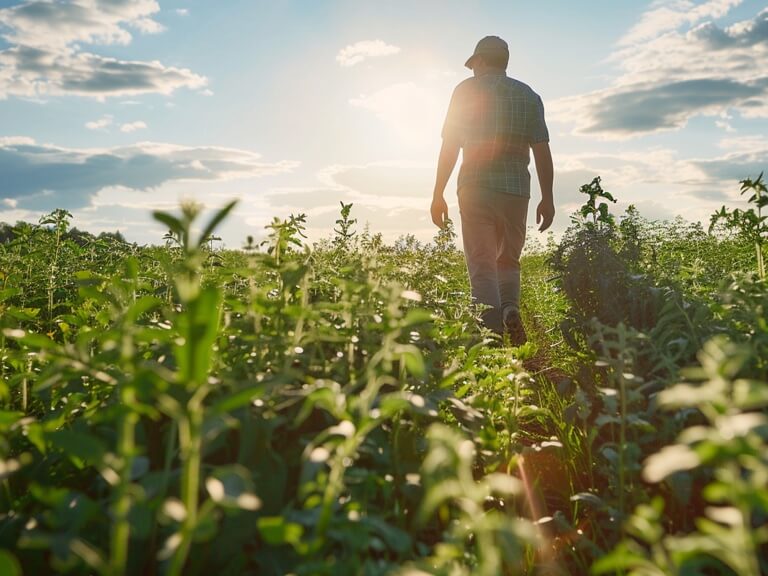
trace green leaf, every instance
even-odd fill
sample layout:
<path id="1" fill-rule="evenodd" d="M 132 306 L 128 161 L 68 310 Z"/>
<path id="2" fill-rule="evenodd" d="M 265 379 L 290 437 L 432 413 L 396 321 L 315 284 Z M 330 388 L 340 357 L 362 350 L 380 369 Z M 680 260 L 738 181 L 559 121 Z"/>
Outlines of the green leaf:
<path id="1" fill-rule="evenodd" d="M 102 441 L 93 435 L 77 432 L 70 430 L 60 430 L 52 432 L 46 433 L 45 437 L 52 447 L 61 451 L 79 468 L 83 468 L 88 464 L 95 465 L 100 463 L 106 451 L 106 447 Z"/>
<path id="2" fill-rule="evenodd" d="M 485 477 L 485 480 L 492 492 L 498 494 L 506 496 L 512 496 L 523 493 L 523 485 L 520 480 L 510 475 L 498 473 L 493 473 Z"/>
<path id="3" fill-rule="evenodd" d="M 609 554 L 597 560 L 592 566 L 591 573 L 596 575 L 603 574 L 614 574 L 641 567 L 644 569 L 640 574 L 651 576 L 664 576 L 666 573 L 650 561 L 645 558 L 635 550 L 630 548 L 627 543 L 622 542 Z"/>
<path id="4" fill-rule="evenodd" d="M 214 403 L 208 411 L 209 415 L 219 415 L 233 411 L 248 405 L 255 400 L 263 396 L 266 391 L 267 385 L 264 381 L 255 385 L 249 386 L 227 395 Z"/>
<path id="5" fill-rule="evenodd" d="M 255 511 L 262 507 L 262 502 L 253 492 L 253 486 L 250 476 L 250 472 L 242 466 L 238 465 L 229 466 L 216 468 L 214 474 L 206 479 L 205 485 L 213 501 L 225 508 L 239 509 Z"/>
<path id="6" fill-rule="evenodd" d="M 412 406 L 408 399 L 398 392 L 399 393 L 388 394 L 380 399 L 379 408 L 382 417 L 386 419 L 392 416 L 402 410 L 408 409 Z"/>
<path id="7" fill-rule="evenodd" d="M 200 236 L 199 245 L 202 245 L 215 229 L 227 216 L 235 206 L 237 204 L 237 200 L 233 200 L 216 213 L 207 225 Z"/>
<path id="8" fill-rule="evenodd" d="M 744 379 L 738 379 L 733 384 L 733 394 L 734 402 L 740 409 L 745 410 L 760 408 L 768 405 L 768 387 L 763 381 Z"/>
<path id="9" fill-rule="evenodd" d="M 646 459 L 643 471 L 643 478 L 648 482 L 659 482 L 673 473 L 693 469 L 700 465 L 701 461 L 699 455 L 687 445 L 673 445 L 666 446 L 659 452 Z"/>
<path id="10" fill-rule="evenodd" d="M 389 524 L 380 518 L 373 516 L 369 516 L 362 519 L 361 523 L 369 526 L 372 531 L 380 536 L 384 541 L 388 548 L 402 554 L 408 551 L 412 544 L 411 536 L 406 532 L 396 527 Z"/>
<path id="11" fill-rule="evenodd" d="M 159 211 L 154 211 L 153 214 L 154 219 L 164 224 L 173 232 L 180 235 L 183 231 L 183 225 L 180 220 L 168 213 Z"/>
<path id="12" fill-rule="evenodd" d="M 598 510 L 605 509 L 608 507 L 607 503 L 601 498 L 595 494 L 587 492 L 581 492 L 571 496 L 570 501 L 576 501 L 583 502 L 589 505 Z"/>
<path id="13" fill-rule="evenodd" d="M 135 322 L 143 315 L 156 308 L 162 304 L 161 300 L 152 296 L 143 296 L 136 301 L 128 310 L 126 314 L 126 320 L 131 323 Z"/>
<path id="14" fill-rule="evenodd" d="M 0 290 L 0 303 L 19 294 L 21 294 L 21 290 L 17 288 L 6 288 Z"/>
<path id="15" fill-rule="evenodd" d="M 0 548 L 0 573 L 4 576 L 22 576 L 22 572 L 20 563 L 14 555 L 8 551 Z"/>
<path id="16" fill-rule="evenodd" d="M 427 310 L 421 309 L 412 309 L 407 312 L 405 317 L 402 322 L 404 327 L 408 327 L 429 322 L 432 321 L 432 313 Z"/>
<path id="17" fill-rule="evenodd" d="M 15 411 L 0 411 L 0 430 L 5 430 L 15 424 L 19 420 L 24 417 L 24 413 Z"/>
<path id="18" fill-rule="evenodd" d="M 21 343 L 33 349 L 46 350 L 52 350 L 57 348 L 58 344 L 53 340 L 41 334 L 32 333 L 13 329 L 15 330 L 5 330 L 4 332 L 7 337 L 11 337 L 16 339 Z"/>
<path id="19" fill-rule="evenodd" d="M 187 308 L 179 315 L 178 322 L 179 331 L 181 339 L 175 347 L 179 368 L 179 380 L 187 386 L 196 387 L 207 382 L 208 372 L 213 356 L 212 348 L 218 332 L 221 297 L 219 290 L 214 287 L 207 287 L 199 292 L 197 296 L 187 303 Z"/>
<path id="20" fill-rule="evenodd" d="M 283 517 L 276 516 L 274 517 L 263 517 L 259 518 L 257 525 L 262 538 L 270 545 L 277 546 L 284 544 L 288 544 L 295 546 L 300 543 L 303 532 L 303 527 L 299 524 L 289 522 Z"/>
<path id="21" fill-rule="evenodd" d="M 401 345 L 396 350 L 396 351 L 404 362 L 409 373 L 413 374 L 415 376 L 420 377 L 424 375 L 426 368 L 421 352 L 416 346 L 410 345 Z"/>

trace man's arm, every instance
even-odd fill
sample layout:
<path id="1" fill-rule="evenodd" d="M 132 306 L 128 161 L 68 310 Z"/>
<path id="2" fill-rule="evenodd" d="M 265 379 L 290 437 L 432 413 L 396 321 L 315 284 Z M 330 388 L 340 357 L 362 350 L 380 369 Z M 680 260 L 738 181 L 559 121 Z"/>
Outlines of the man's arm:
<path id="1" fill-rule="evenodd" d="M 542 199 L 537 207 L 536 218 L 537 224 L 540 224 L 539 231 L 544 231 L 548 229 L 552 223 L 555 213 L 553 198 L 553 179 L 554 175 L 553 164 L 549 143 L 547 141 L 536 143 L 531 146 L 533 153 L 539 182 L 542 195 Z"/>
<path id="2" fill-rule="evenodd" d="M 431 217 L 434 224 L 439 227 L 443 228 L 448 217 L 448 208 L 443 196 L 445 188 L 456 164 L 460 148 L 458 141 L 451 139 L 444 139 L 439 155 L 436 179 L 431 207 Z"/>

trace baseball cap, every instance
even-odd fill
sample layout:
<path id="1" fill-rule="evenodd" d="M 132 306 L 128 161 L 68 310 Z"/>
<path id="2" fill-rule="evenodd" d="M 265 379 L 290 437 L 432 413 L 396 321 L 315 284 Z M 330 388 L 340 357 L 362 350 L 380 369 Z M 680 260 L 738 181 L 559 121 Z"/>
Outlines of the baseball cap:
<path id="1" fill-rule="evenodd" d="M 472 56 L 466 61 L 465 66 L 468 68 L 472 69 L 472 60 L 479 55 L 503 55 L 508 56 L 509 52 L 508 45 L 504 40 L 497 36 L 486 36 L 479 41 Z"/>

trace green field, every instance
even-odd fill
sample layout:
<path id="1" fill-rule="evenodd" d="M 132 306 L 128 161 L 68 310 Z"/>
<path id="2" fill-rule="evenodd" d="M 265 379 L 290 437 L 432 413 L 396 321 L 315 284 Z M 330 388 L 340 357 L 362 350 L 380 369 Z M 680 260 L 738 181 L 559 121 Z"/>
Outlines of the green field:
<path id="1" fill-rule="evenodd" d="M 561 240 L 530 248 L 523 261 L 523 316 L 530 343 L 514 349 L 478 329 L 462 255 L 449 228 L 426 245 L 406 236 L 391 245 L 357 225 L 351 205 L 345 205 L 329 238 L 311 245 L 304 237 L 304 216 L 273 221 L 263 244 L 249 239 L 240 250 L 218 248 L 215 232 L 231 205 L 201 223 L 196 206 L 154 216 L 170 230 L 155 246 L 138 246 L 109 233 L 98 237 L 76 230 L 68 212 L 59 209 L 38 222 L 0 226 L 0 574 L 428 575 L 594 574 L 759 576 L 768 572 L 768 297 L 762 246 L 768 239 L 766 188 L 761 179 L 743 181 L 744 209 L 715 214 L 711 229 L 682 221 L 648 222 L 634 208 L 616 216 L 598 178 L 582 188 L 585 203 Z"/>

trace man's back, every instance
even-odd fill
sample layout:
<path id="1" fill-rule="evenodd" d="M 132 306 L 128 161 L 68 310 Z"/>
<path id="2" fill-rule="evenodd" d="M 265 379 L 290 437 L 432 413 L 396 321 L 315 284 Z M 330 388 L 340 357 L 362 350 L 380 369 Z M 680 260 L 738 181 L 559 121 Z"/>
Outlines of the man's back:
<path id="1" fill-rule="evenodd" d="M 492 72 L 468 79 L 459 84 L 454 91 L 443 131 L 443 138 L 456 139 L 463 149 L 463 162 L 459 176 L 459 189 L 467 186 L 526 197 L 530 197 L 530 176 L 528 170 L 530 145 L 548 140 L 548 136 L 541 99 L 528 85 L 507 76 L 502 72 Z"/>

